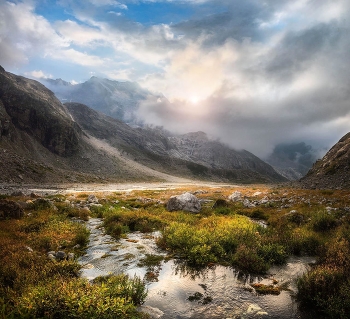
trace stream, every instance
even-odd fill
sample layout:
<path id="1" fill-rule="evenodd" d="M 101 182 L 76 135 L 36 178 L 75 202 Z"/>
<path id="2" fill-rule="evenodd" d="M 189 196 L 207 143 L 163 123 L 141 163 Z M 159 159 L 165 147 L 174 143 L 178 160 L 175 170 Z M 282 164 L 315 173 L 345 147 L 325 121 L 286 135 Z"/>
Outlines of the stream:
<path id="1" fill-rule="evenodd" d="M 156 275 L 153 281 L 147 282 L 148 295 L 144 304 L 140 309 L 151 314 L 152 318 L 181 319 L 190 318 L 197 319 L 280 318 L 278 319 L 310 318 L 306 315 L 299 312 L 294 296 L 297 290 L 296 285 L 296 279 L 302 275 L 315 260 L 310 257 L 291 257 L 285 266 L 273 266 L 265 277 L 247 276 L 229 267 L 220 266 L 208 267 L 201 271 L 197 271 L 174 259 L 163 261 L 160 266 L 153 270 Z M 166 252 L 159 250 L 155 243 L 155 238 L 161 236 L 159 232 L 148 234 L 137 232 L 128 234 L 127 238 L 116 240 L 104 233 L 101 219 L 91 218 L 86 224 L 91 233 L 88 247 L 85 255 L 79 258 L 79 262 L 82 266 L 81 276 L 90 280 L 102 275 L 126 273 L 132 277 L 136 275 L 144 279 L 149 269 L 138 265 L 140 260 L 148 254 L 166 256 Z M 273 280 L 277 280 L 278 284 L 287 287 L 278 295 L 258 295 L 250 285 L 254 283 L 272 284 Z"/>

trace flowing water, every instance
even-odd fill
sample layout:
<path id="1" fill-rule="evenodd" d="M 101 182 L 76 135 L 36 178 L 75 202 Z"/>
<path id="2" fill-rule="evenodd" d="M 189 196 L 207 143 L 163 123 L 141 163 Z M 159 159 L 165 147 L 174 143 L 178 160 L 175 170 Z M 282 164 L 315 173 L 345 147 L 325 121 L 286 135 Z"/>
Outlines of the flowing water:
<path id="1" fill-rule="evenodd" d="M 281 319 L 308 318 L 298 311 L 297 304 L 294 298 L 296 291 L 296 279 L 308 269 L 310 263 L 315 261 L 309 257 L 291 257 L 286 265 L 270 269 L 268 276 L 259 277 L 242 274 L 230 267 L 218 266 L 197 271 L 187 267 L 182 263 L 173 259 L 162 262 L 160 266 L 153 269 L 155 276 L 152 281 L 147 284 L 148 295 L 141 310 L 148 312 L 155 318 L 174 319 L 193 318 L 197 319 L 256 318 L 277 318 Z M 105 234 L 101 226 L 102 220 L 93 218 L 86 223 L 91 232 L 89 245 L 86 254 L 78 260 L 83 266 L 81 276 L 91 280 L 101 275 L 126 273 L 132 276 L 136 275 L 143 278 L 149 269 L 138 265 L 140 260 L 148 254 L 155 255 L 166 255 L 166 253 L 159 250 L 155 243 L 155 237 L 160 236 L 158 232 L 146 235 L 138 232 L 130 233 L 126 239 L 115 240 L 110 236 Z M 288 290 L 284 290 L 278 295 L 258 295 L 250 285 L 254 283 L 272 284 L 273 280 L 277 280 L 279 285 L 285 286 Z"/>

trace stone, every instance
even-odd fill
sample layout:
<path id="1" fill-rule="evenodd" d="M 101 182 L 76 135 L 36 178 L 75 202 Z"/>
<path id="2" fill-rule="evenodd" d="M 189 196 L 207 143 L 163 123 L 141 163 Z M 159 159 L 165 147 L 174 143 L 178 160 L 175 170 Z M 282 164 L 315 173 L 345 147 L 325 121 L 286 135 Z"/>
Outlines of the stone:
<path id="1" fill-rule="evenodd" d="M 24 216 L 24 212 L 20 205 L 19 206 L 16 202 L 9 200 L 0 200 L 0 219 L 19 219 L 23 217 Z"/>
<path id="2" fill-rule="evenodd" d="M 75 256 L 75 254 L 73 253 L 68 253 L 67 257 L 69 261 L 74 260 Z"/>
<path id="3" fill-rule="evenodd" d="M 238 191 L 236 191 L 228 197 L 229 200 L 233 202 L 236 202 L 241 200 L 242 198 L 242 193 Z"/>
<path id="4" fill-rule="evenodd" d="M 63 251 L 58 251 L 55 255 L 56 259 L 59 260 L 63 260 L 67 258 L 67 254 Z"/>
<path id="5" fill-rule="evenodd" d="M 98 204 L 99 203 L 98 198 L 94 195 L 92 194 L 88 196 L 87 202 L 90 203 Z"/>
<path id="6" fill-rule="evenodd" d="M 252 203 L 247 199 L 244 199 L 243 203 L 244 207 L 249 208 L 256 207 L 256 205 Z"/>
<path id="7" fill-rule="evenodd" d="M 177 211 L 181 210 L 190 212 L 195 213 L 199 213 L 201 209 L 201 205 L 200 202 L 197 197 L 190 193 L 186 192 L 186 193 L 180 195 L 174 196 L 171 197 L 167 203 L 167 210 L 170 211 Z"/>
<path id="8" fill-rule="evenodd" d="M 258 191 L 256 192 L 251 196 L 255 197 L 258 196 L 262 194 L 262 192 Z"/>

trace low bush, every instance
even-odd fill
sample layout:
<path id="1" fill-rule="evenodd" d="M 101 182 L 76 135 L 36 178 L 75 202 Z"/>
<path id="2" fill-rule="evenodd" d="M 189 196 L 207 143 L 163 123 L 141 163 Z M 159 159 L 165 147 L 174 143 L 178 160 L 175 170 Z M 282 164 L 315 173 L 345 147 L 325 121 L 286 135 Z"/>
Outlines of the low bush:
<path id="1" fill-rule="evenodd" d="M 146 295 L 146 291 L 144 283 L 137 278 L 131 279 L 124 275 L 119 276 L 111 276 L 107 278 L 99 278 L 92 284 L 85 280 L 79 278 L 67 281 L 59 278 L 29 287 L 25 293 L 15 302 L 16 307 L 15 314 L 21 317 L 34 318 L 111 318 L 119 319 L 135 318 L 141 318 L 141 316 L 136 310 L 136 305 L 143 303 Z"/>

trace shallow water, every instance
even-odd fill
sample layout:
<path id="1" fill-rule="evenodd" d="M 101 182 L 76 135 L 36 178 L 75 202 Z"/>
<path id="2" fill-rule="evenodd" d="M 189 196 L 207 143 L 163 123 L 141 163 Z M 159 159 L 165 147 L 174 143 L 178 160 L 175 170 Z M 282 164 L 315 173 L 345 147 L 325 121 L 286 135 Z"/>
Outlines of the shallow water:
<path id="1" fill-rule="evenodd" d="M 296 279 L 308 269 L 308 264 L 314 262 L 313 258 L 305 257 L 300 258 L 292 257 L 285 266 L 271 268 L 268 276 L 260 277 L 244 275 L 230 267 L 218 266 L 200 271 L 196 271 L 175 260 L 163 261 L 158 272 L 158 281 L 147 283 L 148 295 L 142 309 L 151 313 L 154 318 L 180 319 L 187 318 L 203 319 L 230 318 L 307 318 L 307 316 L 302 316 L 293 297 L 296 291 Z M 147 268 L 138 266 L 139 261 L 147 254 L 167 255 L 156 247 L 154 238 L 161 235 L 157 232 L 146 235 L 138 232 L 129 234 L 127 239 L 115 240 L 103 232 L 100 219 L 91 219 L 86 223 L 91 232 L 90 241 L 86 254 L 78 260 L 84 266 L 81 275 L 91 280 L 100 275 L 127 273 L 132 276 L 136 274 L 141 277 L 145 276 Z M 284 284 L 288 289 L 277 296 L 273 295 L 258 295 L 250 285 L 255 282 L 271 284 L 273 279 L 278 280 L 279 285 Z M 192 301 L 187 300 L 197 292 L 198 300 Z"/>

